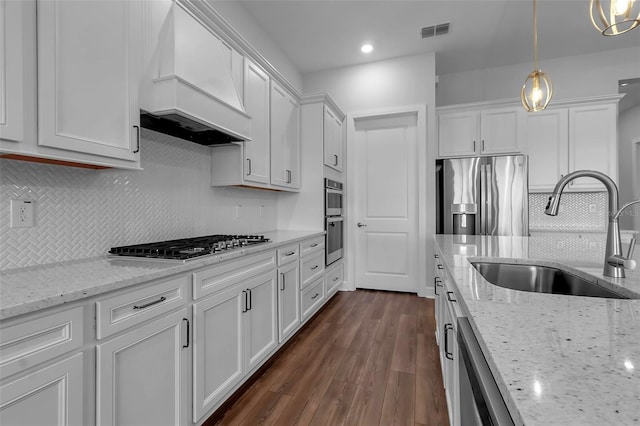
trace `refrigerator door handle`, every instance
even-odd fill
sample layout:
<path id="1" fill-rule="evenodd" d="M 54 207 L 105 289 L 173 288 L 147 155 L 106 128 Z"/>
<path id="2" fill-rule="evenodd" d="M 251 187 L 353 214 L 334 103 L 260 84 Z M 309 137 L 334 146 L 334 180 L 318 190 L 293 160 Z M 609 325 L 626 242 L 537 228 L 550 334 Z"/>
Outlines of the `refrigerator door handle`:
<path id="1" fill-rule="evenodd" d="M 479 211 L 480 225 L 480 235 L 486 235 L 486 207 L 485 203 L 486 199 L 486 189 L 487 185 L 485 165 L 480 164 L 480 202 L 478 203 L 480 207 Z"/>
<path id="2" fill-rule="evenodd" d="M 494 226 L 492 214 L 493 210 L 493 188 L 489 187 L 493 181 L 493 173 L 491 164 L 487 164 L 485 167 L 485 181 L 487 182 L 487 186 L 485 189 L 485 201 L 486 205 L 485 212 L 486 224 L 485 235 L 492 235 Z"/>

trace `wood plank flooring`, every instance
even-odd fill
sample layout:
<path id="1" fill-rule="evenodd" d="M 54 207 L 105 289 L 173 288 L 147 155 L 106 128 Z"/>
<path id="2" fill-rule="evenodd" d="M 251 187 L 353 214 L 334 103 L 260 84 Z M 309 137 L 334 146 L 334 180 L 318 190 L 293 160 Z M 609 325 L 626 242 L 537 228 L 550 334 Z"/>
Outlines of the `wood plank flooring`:
<path id="1" fill-rule="evenodd" d="M 415 425 L 449 425 L 437 347 L 435 339 L 434 301 L 403 293 L 358 290 L 354 292 L 341 292 L 278 354 L 265 372 L 235 398 L 235 403 L 218 411 L 205 423 L 221 425 Z"/>

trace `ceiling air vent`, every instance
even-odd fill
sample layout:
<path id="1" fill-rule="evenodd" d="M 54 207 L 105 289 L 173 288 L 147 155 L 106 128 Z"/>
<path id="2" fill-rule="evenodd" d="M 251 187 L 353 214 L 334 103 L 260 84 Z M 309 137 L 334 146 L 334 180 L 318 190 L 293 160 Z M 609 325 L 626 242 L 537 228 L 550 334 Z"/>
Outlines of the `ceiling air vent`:
<path id="1" fill-rule="evenodd" d="M 427 38 L 435 36 L 447 34 L 450 28 L 450 23 L 445 23 L 436 25 L 425 27 L 421 29 L 421 34 L 422 38 Z"/>

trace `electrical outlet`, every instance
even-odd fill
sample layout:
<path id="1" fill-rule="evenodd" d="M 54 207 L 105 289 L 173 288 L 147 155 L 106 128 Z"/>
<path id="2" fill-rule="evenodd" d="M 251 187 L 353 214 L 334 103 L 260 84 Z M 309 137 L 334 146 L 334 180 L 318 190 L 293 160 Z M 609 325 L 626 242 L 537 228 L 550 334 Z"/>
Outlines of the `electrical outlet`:
<path id="1" fill-rule="evenodd" d="M 34 201 L 30 200 L 15 200 L 11 199 L 10 204 L 11 219 L 10 228 L 28 228 L 34 226 Z"/>

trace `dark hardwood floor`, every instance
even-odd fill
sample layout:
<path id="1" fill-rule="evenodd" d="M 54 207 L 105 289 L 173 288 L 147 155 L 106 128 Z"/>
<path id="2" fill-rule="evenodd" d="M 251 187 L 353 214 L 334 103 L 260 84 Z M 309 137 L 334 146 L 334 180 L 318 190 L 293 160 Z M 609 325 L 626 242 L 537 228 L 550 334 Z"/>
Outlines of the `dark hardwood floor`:
<path id="1" fill-rule="evenodd" d="M 260 377 L 238 395 L 233 404 L 220 410 L 210 419 L 221 425 L 432 425 L 448 425 L 448 419 L 437 347 L 435 339 L 434 301 L 410 294 L 360 290 L 353 292 L 341 292 L 279 353 Z"/>

